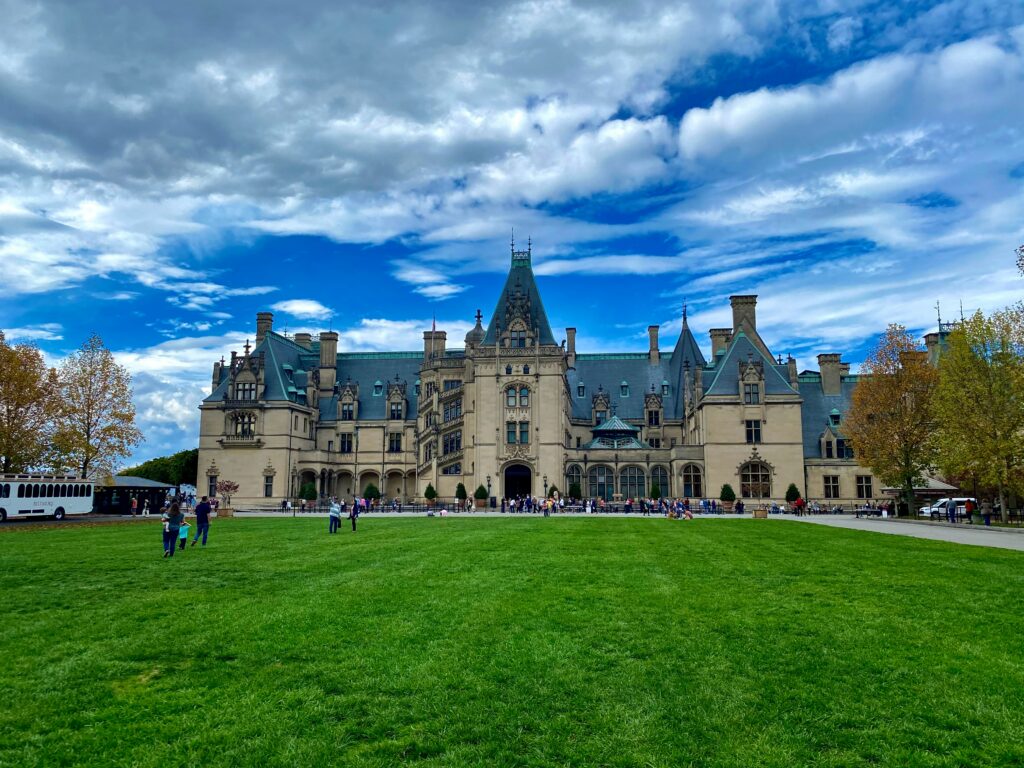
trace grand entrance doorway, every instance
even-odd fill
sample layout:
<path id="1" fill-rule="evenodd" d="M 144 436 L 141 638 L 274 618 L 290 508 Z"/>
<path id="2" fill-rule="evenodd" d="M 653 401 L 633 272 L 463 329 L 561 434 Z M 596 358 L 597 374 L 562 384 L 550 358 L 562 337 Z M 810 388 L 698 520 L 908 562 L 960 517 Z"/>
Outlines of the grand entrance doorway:
<path id="1" fill-rule="evenodd" d="M 504 493 L 507 498 L 513 498 L 519 496 L 527 496 L 531 495 L 532 483 L 532 470 L 527 466 L 519 464 L 514 464 L 506 468 L 505 472 Z"/>

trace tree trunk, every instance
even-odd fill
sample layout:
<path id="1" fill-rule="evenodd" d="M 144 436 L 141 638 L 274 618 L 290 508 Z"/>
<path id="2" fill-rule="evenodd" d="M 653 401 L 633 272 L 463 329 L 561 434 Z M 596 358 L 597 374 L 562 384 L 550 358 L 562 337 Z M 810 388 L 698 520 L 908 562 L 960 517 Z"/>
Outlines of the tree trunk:
<path id="1" fill-rule="evenodd" d="M 1000 518 L 1003 523 L 1008 523 L 1009 520 L 1006 499 L 1005 486 L 1000 482 L 999 487 L 1000 517 Z"/>

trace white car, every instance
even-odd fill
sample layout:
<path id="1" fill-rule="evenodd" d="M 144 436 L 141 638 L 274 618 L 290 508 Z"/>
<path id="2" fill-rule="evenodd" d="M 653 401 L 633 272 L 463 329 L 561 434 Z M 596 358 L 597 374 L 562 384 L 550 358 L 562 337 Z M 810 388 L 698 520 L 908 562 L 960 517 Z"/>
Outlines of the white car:
<path id="1" fill-rule="evenodd" d="M 956 513 L 961 517 L 966 514 L 965 504 L 969 500 L 973 503 L 975 512 L 979 511 L 979 506 L 976 499 L 969 497 L 957 497 L 951 499 L 947 498 L 941 499 L 931 505 L 922 508 L 920 514 L 930 516 L 934 518 L 944 518 L 947 516 L 949 507 L 951 504 L 955 505 Z"/>
<path id="2" fill-rule="evenodd" d="M 923 516 L 944 515 L 949 499 L 947 498 L 942 498 L 929 505 L 923 506 L 918 513 Z"/>

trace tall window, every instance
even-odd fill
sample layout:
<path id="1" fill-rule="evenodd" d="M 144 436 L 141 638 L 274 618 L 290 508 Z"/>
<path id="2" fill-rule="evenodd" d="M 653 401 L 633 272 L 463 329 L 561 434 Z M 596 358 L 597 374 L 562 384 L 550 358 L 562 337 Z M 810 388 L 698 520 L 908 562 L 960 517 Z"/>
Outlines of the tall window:
<path id="1" fill-rule="evenodd" d="M 273 479 L 274 479 L 272 475 L 265 475 L 264 478 L 264 498 L 273 498 Z"/>
<path id="2" fill-rule="evenodd" d="M 459 451 L 462 449 L 461 430 L 455 430 L 442 436 L 442 448 L 445 455 Z"/>
<path id="3" fill-rule="evenodd" d="M 446 475 L 462 475 L 461 463 L 456 462 L 441 469 L 441 474 Z"/>
<path id="4" fill-rule="evenodd" d="M 509 387 L 506 392 L 506 407 L 515 407 L 517 403 L 516 389 L 513 387 Z"/>
<path id="5" fill-rule="evenodd" d="M 689 464 L 684 467 L 682 474 L 683 486 L 683 496 L 689 498 L 703 498 L 703 492 L 702 474 L 699 466 L 693 464 Z"/>
<path id="6" fill-rule="evenodd" d="M 760 444 L 762 441 L 761 426 L 761 420 L 746 420 L 745 424 L 746 438 L 746 443 L 751 444 Z"/>
<path id="7" fill-rule="evenodd" d="M 652 495 L 653 493 L 653 486 L 657 485 L 662 497 L 671 496 L 671 491 L 668 473 L 664 467 L 656 466 L 651 471 L 651 477 Z"/>
<path id="8" fill-rule="evenodd" d="M 823 477 L 824 483 L 824 497 L 827 499 L 838 499 L 840 496 L 839 476 L 829 475 Z"/>
<path id="9" fill-rule="evenodd" d="M 214 475 L 210 475 L 208 478 L 208 497 L 213 498 L 217 496 L 217 490 L 218 476 Z"/>
<path id="10" fill-rule="evenodd" d="M 402 433 L 389 433 L 388 442 L 388 452 L 393 453 L 398 453 L 402 451 L 401 443 Z"/>
<path id="11" fill-rule="evenodd" d="M 354 403 L 341 403 L 341 421 L 348 421 L 353 420 L 354 416 Z"/>
<path id="12" fill-rule="evenodd" d="M 391 402 L 390 405 L 390 419 L 395 420 L 401 420 L 403 417 L 403 408 L 401 402 Z"/>
<path id="13" fill-rule="evenodd" d="M 529 405 L 529 388 L 524 387 L 519 390 L 519 405 L 525 407 Z"/>
<path id="14" fill-rule="evenodd" d="M 530 440 L 529 431 L 529 421 L 524 421 L 519 423 L 519 443 L 524 445 L 529 444 Z"/>
<path id="15" fill-rule="evenodd" d="M 648 442 L 652 448 L 659 449 L 661 448 L 661 438 L 648 438 Z"/>
<path id="16" fill-rule="evenodd" d="M 523 330 L 510 331 L 510 346 L 516 348 L 525 348 L 526 344 L 526 331 Z"/>
<path id="17" fill-rule="evenodd" d="M 239 400 L 256 400 L 256 385 L 253 381 L 247 383 L 239 383 L 235 384 L 235 398 Z"/>
<path id="18" fill-rule="evenodd" d="M 623 469 L 620 475 L 620 491 L 625 498 L 638 498 L 646 496 L 646 491 L 645 474 L 639 467 L 631 466 Z"/>
<path id="19" fill-rule="evenodd" d="M 760 462 L 750 462 L 741 468 L 741 497 L 746 498 L 771 498 L 771 479 L 770 472 L 767 466 Z"/>
<path id="20" fill-rule="evenodd" d="M 607 410 L 595 410 L 595 424 L 599 425 L 604 422 L 607 418 Z"/>
<path id="21" fill-rule="evenodd" d="M 856 477 L 857 497 L 859 499 L 869 499 L 873 497 L 873 493 L 872 476 L 857 475 Z"/>
<path id="22" fill-rule="evenodd" d="M 609 501 L 614 493 L 614 485 L 612 472 L 609 468 L 602 466 L 595 466 L 590 469 L 588 473 L 588 495 L 593 498 L 602 498 Z"/>
<path id="23" fill-rule="evenodd" d="M 660 412 L 657 410 L 649 410 L 647 416 L 648 414 L 648 426 L 660 426 Z"/>
<path id="24" fill-rule="evenodd" d="M 339 436 L 339 453 L 353 453 L 353 435 L 350 433 L 341 433 Z"/>
<path id="25" fill-rule="evenodd" d="M 574 464 L 570 465 L 566 473 L 566 494 L 568 494 L 570 489 L 574 483 L 580 485 L 580 491 L 582 494 L 582 475 L 580 467 Z"/>
<path id="26" fill-rule="evenodd" d="M 507 437 L 507 444 L 516 444 L 516 423 L 511 421 L 506 423 Z"/>
<path id="27" fill-rule="evenodd" d="M 758 383 L 744 383 L 744 404 L 759 404 L 760 400 L 760 388 Z"/>
<path id="28" fill-rule="evenodd" d="M 665 382 L 663 382 L 661 389 L 662 396 L 664 397 L 668 396 L 669 392 L 669 384 Z"/>
<path id="29" fill-rule="evenodd" d="M 234 421 L 234 432 L 237 437 L 253 437 L 255 433 L 255 415 L 246 413 L 237 415 Z"/>
<path id="30" fill-rule="evenodd" d="M 854 456 L 852 447 L 847 440 L 840 438 L 836 442 L 836 457 L 842 459 L 852 459 Z"/>
<path id="31" fill-rule="evenodd" d="M 585 386 L 582 382 L 577 385 L 577 397 L 582 398 L 585 396 Z"/>
<path id="32" fill-rule="evenodd" d="M 826 440 L 824 446 L 825 444 L 825 458 L 834 458 L 834 449 L 832 440 Z"/>

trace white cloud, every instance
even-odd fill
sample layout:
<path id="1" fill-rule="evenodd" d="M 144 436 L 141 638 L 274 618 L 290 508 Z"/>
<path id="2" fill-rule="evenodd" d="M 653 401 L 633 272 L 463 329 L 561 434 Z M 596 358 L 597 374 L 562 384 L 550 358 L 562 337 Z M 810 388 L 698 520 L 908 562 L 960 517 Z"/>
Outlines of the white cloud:
<path id="1" fill-rule="evenodd" d="M 300 319 L 313 320 L 326 320 L 334 315 L 334 311 L 315 300 L 307 299 L 290 299 L 270 305 L 272 310 L 284 313 Z"/>
<path id="2" fill-rule="evenodd" d="M 2 329 L 8 342 L 23 341 L 55 341 L 63 339 L 63 326 L 58 323 L 43 323 L 34 326 L 16 327 Z"/>

